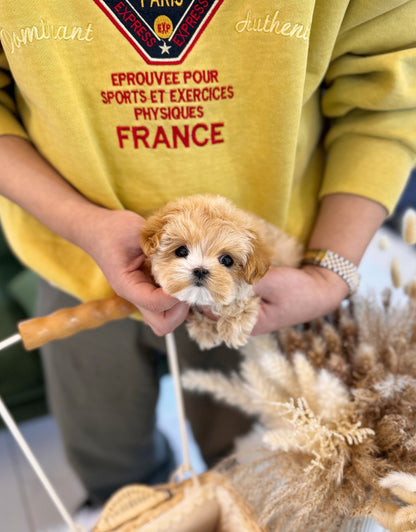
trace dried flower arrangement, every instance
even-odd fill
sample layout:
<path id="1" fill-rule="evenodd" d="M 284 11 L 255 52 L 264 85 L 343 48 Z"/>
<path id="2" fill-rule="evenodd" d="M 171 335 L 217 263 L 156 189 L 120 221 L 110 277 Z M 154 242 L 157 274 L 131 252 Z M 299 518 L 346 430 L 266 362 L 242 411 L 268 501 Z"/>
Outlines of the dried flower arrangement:
<path id="1" fill-rule="evenodd" d="M 392 531 L 416 531 L 416 301 L 411 292 L 400 305 L 392 304 L 391 291 L 386 291 L 380 301 L 358 298 L 344 305 L 328 319 L 318 320 L 301 328 L 291 328 L 281 332 L 275 337 L 267 336 L 255 338 L 245 350 L 240 372 L 227 379 L 219 374 L 194 371 L 185 374 L 183 381 L 186 388 L 206 392 L 257 417 L 258 422 L 254 431 L 239 442 L 236 453 L 221 465 L 221 470 L 259 514 L 260 522 L 273 531 L 339 531 L 346 522 L 357 516 L 372 516 L 383 526 Z"/>
<path id="2" fill-rule="evenodd" d="M 410 208 L 406 210 L 403 216 L 402 223 L 402 237 L 405 242 L 410 245 L 416 244 L 416 212 Z"/>

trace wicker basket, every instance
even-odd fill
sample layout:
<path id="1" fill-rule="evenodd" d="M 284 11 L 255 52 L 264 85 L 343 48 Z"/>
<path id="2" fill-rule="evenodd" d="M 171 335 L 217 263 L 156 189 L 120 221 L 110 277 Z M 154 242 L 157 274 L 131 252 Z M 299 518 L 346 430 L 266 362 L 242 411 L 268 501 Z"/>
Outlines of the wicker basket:
<path id="1" fill-rule="evenodd" d="M 139 485 L 128 486 L 118 491 L 106 504 L 98 522 L 92 532 L 267 532 L 264 528 L 258 525 L 254 512 L 225 478 L 221 474 L 214 472 L 207 472 L 195 478 L 176 483 L 161 485 L 155 488 Z"/>

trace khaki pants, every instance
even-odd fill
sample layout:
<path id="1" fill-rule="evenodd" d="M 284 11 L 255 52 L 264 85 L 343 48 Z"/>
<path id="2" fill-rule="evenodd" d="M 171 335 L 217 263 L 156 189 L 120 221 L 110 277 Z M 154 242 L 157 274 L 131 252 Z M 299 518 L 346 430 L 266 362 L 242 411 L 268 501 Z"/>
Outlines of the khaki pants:
<path id="1" fill-rule="evenodd" d="M 175 466 L 169 445 L 164 436 L 155 428 L 155 408 L 157 400 L 160 359 L 164 350 L 164 340 L 155 336 L 147 326 L 134 320 L 127 319 L 108 324 L 95 330 L 86 331 L 67 339 L 49 343 L 41 349 L 50 407 L 60 429 L 68 459 L 93 500 L 101 502 L 118 488 L 129 483 L 157 483 L 165 481 Z M 186 413 L 206 463 L 211 466 L 232 450 L 233 439 L 250 429 L 252 421 L 236 410 L 213 401 L 206 395 L 185 393 Z M 238 367 L 239 356 L 237 352 L 222 347 L 201 353 L 194 342 L 190 341 L 183 327 L 175 331 L 181 368 L 198 368 L 218 370 L 227 373 Z M 40 282 L 38 314 L 43 315 L 61 308 L 72 306 L 79 302 L 44 282 Z"/>

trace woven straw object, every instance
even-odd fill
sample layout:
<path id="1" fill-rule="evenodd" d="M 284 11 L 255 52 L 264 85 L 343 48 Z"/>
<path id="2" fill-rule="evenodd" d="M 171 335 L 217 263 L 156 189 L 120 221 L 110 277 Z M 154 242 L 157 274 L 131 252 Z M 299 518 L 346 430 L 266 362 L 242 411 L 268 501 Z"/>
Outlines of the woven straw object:
<path id="1" fill-rule="evenodd" d="M 201 475 L 195 479 L 191 479 L 180 482 L 161 485 L 155 488 L 139 485 L 134 485 L 123 488 L 114 494 L 107 503 L 93 532 L 268 532 L 265 528 L 258 525 L 256 517 L 248 503 L 236 491 L 223 475 L 212 471 Z"/>

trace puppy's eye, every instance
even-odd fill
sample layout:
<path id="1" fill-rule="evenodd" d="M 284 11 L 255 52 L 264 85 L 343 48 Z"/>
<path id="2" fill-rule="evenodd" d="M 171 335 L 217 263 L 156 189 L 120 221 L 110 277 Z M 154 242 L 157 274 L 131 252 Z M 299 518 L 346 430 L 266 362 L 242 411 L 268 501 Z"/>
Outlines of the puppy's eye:
<path id="1" fill-rule="evenodd" d="M 175 250 L 175 255 L 180 258 L 184 258 L 188 256 L 189 255 L 189 251 L 187 247 L 185 246 L 181 246 Z"/>
<path id="2" fill-rule="evenodd" d="M 224 265 L 225 267 L 230 268 L 234 263 L 234 261 L 232 257 L 228 255 L 224 255 L 220 256 L 218 260 L 219 260 L 220 264 Z"/>

